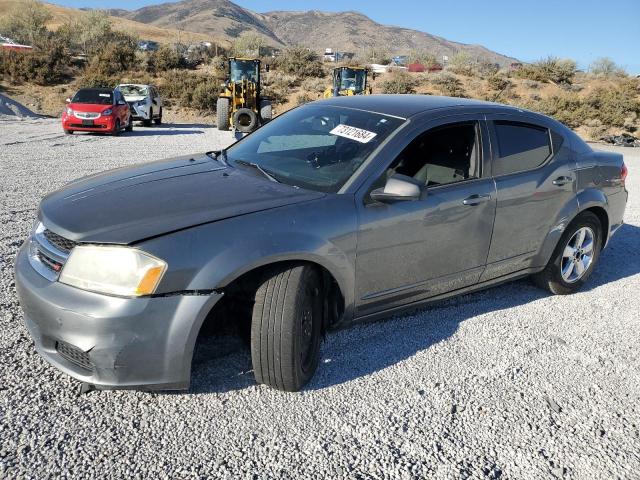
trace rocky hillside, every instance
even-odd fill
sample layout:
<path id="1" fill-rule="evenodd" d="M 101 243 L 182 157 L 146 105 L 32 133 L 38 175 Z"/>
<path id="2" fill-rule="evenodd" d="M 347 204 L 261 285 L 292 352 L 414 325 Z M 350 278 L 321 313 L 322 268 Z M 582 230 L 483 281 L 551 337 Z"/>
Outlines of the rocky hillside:
<path id="1" fill-rule="evenodd" d="M 268 25 L 278 38 L 287 44 L 301 44 L 312 47 L 322 48 L 329 47 L 343 51 L 357 52 L 367 48 L 389 49 L 398 54 L 409 53 L 413 51 L 426 51 L 435 54 L 438 59 L 443 55 L 451 56 L 460 51 L 466 51 L 471 58 L 506 65 L 516 60 L 492 51 L 480 45 L 469 45 L 455 42 L 420 31 L 404 28 L 379 24 L 363 14 L 353 11 L 337 13 L 332 13 L 317 11 L 295 12 L 278 11 L 264 14 Z"/>
<path id="2" fill-rule="evenodd" d="M 250 11 L 227 0 L 184 0 L 179 2 L 149 6 L 133 11 L 114 10 L 110 13 L 132 20 L 157 26 L 222 36 L 231 41 L 244 32 L 252 32 L 263 36 L 267 44 L 277 47 L 289 45 L 304 45 L 319 51 L 329 47 L 345 51 L 357 52 L 368 48 L 389 49 L 395 54 L 409 53 L 414 50 L 426 50 L 437 55 L 452 55 L 460 51 L 466 51 L 471 58 L 507 65 L 515 60 L 478 45 L 468 45 L 455 42 L 420 31 L 380 24 L 358 12 L 331 13 L 316 11 L 292 12 L 278 11 L 261 14 Z"/>

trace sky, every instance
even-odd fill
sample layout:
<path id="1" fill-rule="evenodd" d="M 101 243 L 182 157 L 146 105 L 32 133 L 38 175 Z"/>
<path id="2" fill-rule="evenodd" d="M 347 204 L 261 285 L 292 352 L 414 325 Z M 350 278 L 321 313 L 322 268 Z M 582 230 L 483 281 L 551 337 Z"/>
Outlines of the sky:
<path id="1" fill-rule="evenodd" d="M 358 11 L 380 23 L 405 27 L 423 31 L 457 42 L 480 44 L 492 50 L 528 62 L 550 55 L 577 60 L 580 68 L 586 69 L 593 60 L 599 57 L 608 56 L 631 73 L 640 75 L 640 0 L 538 0 L 534 2 L 511 0 L 474 1 L 470 0 L 397 0 L 393 2 L 374 0 L 309 0 L 302 2 L 298 0 L 236 0 L 236 4 L 257 12 L 288 10 Z M 161 0 L 47 0 L 52 3 L 75 7 L 136 9 L 146 5 L 165 3 Z"/>

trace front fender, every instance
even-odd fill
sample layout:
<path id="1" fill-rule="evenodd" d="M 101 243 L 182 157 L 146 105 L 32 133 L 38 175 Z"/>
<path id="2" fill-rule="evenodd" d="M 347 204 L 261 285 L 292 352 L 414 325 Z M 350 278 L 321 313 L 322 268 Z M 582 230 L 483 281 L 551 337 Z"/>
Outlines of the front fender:
<path id="1" fill-rule="evenodd" d="M 338 284 L 344 297 L 347 311 L 353 302 L 355 279 L 356 219 L 353 195 L 328 195 L 315 201 L 305 202 L 239 216 L 194 227 L 143 242 L 138 247 L 168 262 L 169 267 L 158 288 L 158 293 L 204 290 L 221 290 L 242 275 L 254 269 L 276 262 L 297 260 L 317 263 L 329 271 Z"/>

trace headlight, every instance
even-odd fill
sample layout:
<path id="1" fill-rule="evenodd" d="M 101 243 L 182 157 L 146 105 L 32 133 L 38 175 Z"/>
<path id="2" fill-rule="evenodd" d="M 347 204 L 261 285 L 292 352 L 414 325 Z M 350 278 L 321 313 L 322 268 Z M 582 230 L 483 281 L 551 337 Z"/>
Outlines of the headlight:
<path id="1" fill-rule="evenodd" d="M 112 114 L 113 113 L 112 109 L 107 109 L 102 112 L 103 117 L 104 116 L 107 116 Z"/>
<path id="2" fill-rule="evenodd" d="M 72 109 L 73 108 L 67 107 L 66 110 L 67 115 L 73 115 L 74 113 Z"/>
<path id="3" fill-rule="evenodd" d="M 75 246 L 65 264 L 59 278 L 59 282 L 86 290 L 120 296 L 136 296 L 153 294 L 167 268 L 166 262 L 134 248 L 125 247 L 93 246 Z"/>

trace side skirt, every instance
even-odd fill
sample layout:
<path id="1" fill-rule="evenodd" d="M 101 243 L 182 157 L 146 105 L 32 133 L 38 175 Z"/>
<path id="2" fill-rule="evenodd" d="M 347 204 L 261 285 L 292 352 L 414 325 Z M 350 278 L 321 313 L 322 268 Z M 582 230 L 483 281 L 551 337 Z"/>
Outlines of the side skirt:
<path id="1" fill-rule="evenodd" d="M 369 314 L 356 317 L 350 321 L 346 320 L 335 325 L 331 330 L 336 330 L 347 327 L 353 324 L 373 322 L 385 319 L 399 314 L 411 312 L 422 308 L 429 305 L 449 298 L 482 290 L 519 279 L 526 277 L 541 270 L 540 268 L 528 268 L 522 270 L 466 287 L 431 297 L 427 299 L 414 302 L 404 305 Z"/>

